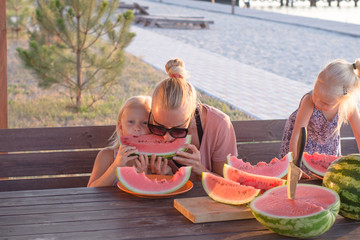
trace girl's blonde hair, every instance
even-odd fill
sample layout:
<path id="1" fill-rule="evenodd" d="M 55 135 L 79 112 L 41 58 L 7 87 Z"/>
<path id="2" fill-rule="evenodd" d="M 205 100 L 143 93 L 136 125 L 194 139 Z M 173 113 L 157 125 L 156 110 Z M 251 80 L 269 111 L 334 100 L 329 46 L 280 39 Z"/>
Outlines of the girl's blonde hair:
<path id="1" fill-rule="evenodd" d="M 339 101 L 339 105 L 338 114 L 339 118 L 338 125 L 335 131 L 339 130 L 343 123 L 347 123 L 349 117 L 357 108 L 357 104 L 359 99 L 360 91 L 360 59 L 356 59 L 355 63 L 350 63 L 344 60 L 338 59 L 328 64 L 319 74 L 315 84 L 320 84 L 326 87 L 318 88 L 318 90 L 335 97 Z"/>
<path id="2" fill-rule="evenodd" d="M 184 62 L 179 59 L 174 59 L 168 61 L 165 66 L 166 71 L 169 77 L 158 84 L 155 89 L 152 96 L 152 105 L 158 103 L 162 105 L 166 110 L 171 110 L 179 108 L 181 106 L 185 106 L 189 117 L 194 113 L 197 106 L 197 94 L 195 88 L 186 80 L 187 76 L 187 71 L 186 73 Z"/>
<path id="3" fill-rule="evenodd" d="M 119 143 L 118 140 L 121 134 L 120 133 L 119 124 L 121 121 L 124 111 L 129 108 L 141 107 L 145 108 L 143 109 L 149 113 L 150 113 L 151 105 L 151 97 L 149 96 L 143 96 L 139 95 L 141 96 L 134 96 L 127 99 L 122 105 L 119 111 L 117 120 L 116 129 L 112 135 L 109 139 L 110 143 L 110 148 L 114 148 L 115 149 L 119 147 Z"/>

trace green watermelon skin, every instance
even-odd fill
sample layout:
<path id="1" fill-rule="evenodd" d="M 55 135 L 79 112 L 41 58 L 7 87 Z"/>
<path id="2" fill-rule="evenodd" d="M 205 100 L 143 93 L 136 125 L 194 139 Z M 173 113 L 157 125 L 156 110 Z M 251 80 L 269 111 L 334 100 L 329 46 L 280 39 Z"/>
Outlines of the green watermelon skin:
<path id="1" fill-rule="evenodd" d="M 360 221 L 360 154 L 351 154 L 342 157 L 334 161 L 329 167 L 325 174 L 323 181 L 323 186 L 327 187 L 333 190 L 339 194 L 341 202 L 340 211 L 340 215 L 347 218 L 355 220 Z"/>
<path id="2" fill-rule="evenodd" d="M 262 225 L 266 227 L 270 230 L 278 234 L 291 237 L 302 238 L 308 238 L 318 236 L 324 233 L 329 230 L 334 223 L 338 214 L 340 206 L 340 201 L 339 197 L 336 192 L 326 188 L 320 186 L 305 184 L 298 184 L 297 190 L 298 191 L 298 187 L 307 186 L 326 189 L 330 194 L 335 196 L 336 201 L 325 209 L 320 207 L 319 206 L 320 211 L 306 215 L 300 216 L 293 216 L 289 217 L 285 216 L 277 216 L 273 214 L 269 214 L 257 209 L 255 206 L 257 200 L 263 197 L 265 198 L 273 192 L 281 188 L 285 188 L 284 193 L 284 199 L 281 199 L 278 204 L 279 204 L 281 208 L 281 202 L 287 201 L 287 197 L 286 190 L 287 186 L 282 186 L 271 189 L 261 196 L 257 198 L 250 203 L 250 207 L 254 216 Z M 296 197 L 295 200 L 288 200 L 291 201 L 296 201 Z"/>

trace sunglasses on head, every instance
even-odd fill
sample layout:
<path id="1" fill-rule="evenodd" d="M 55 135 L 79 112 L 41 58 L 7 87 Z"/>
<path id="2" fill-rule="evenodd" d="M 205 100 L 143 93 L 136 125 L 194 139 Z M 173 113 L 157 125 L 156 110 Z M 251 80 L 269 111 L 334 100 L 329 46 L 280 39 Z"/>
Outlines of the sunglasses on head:
<path id="1" fill-rule="evenodd" d="M 186 137 L 188 132 L 188 128 L 179 128 L 175 127 L 171 128 L 166 128 L 162 126 L 150 124 L 150 120 L 151 112 L 149 114 L 148 123 L 148 127 L 151 133 L 155 135 L 162 136 L 166 135 L 167 132 L 169 132 L 170 136 L 172 136 L 174 138 L 182 138 Z"/>

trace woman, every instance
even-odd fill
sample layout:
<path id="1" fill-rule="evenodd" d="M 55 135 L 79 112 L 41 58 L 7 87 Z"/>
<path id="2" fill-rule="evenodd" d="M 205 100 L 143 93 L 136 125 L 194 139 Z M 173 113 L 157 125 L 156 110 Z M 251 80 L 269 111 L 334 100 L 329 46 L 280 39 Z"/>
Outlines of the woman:
<path id="1" fill-rule="evenodd" d="M 195 89 L 186 79 L 187 74 L 183 62 L 178 59 L 167 61 L 165 68 L 169 78 L 162 81 L 155 88 L 152 98 L 152 109 L 149 116 L 148 126 L 150 131 L 154 134 L 159 135 L 170 141 L 176 138 L 183 138 L 188 134 L 192 135 L 192 139 L 191 144 L 186 144 L 187 152 L 177 152 L 178 156 L 173 157 L 174 162 L 178 167 L 182 165 L 191 166 L 193 173 L 197 178 L 201 178 L 201 173 L 205 171 L 211 171 L 222 176 L 223 166 L 226 161 L 226 155 L 231 154 L 237 156 L 236 140 L 234 129 L 228 116 L 217 109 L 203 104 L 198 103 Z"/>

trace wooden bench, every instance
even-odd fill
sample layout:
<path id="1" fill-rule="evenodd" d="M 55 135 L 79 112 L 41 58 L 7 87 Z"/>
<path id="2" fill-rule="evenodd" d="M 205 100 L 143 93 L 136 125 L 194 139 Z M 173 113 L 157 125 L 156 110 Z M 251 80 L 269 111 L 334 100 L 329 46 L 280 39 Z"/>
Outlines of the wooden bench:
<path id="1" fill-rule="evenodd" d="M 136 15 L 135 18 L 134 22 L 137 24 L 141 24 L 144 26 L 149 27 L 172 28 L 199 28 L 204 29 L 209 28 L 209 24 L 214 24 L 214 21 L 204 19 L 204 17 L 192 16 L 168 16 L 162 15 L 164 16 L 156 15 Z"/>
<path id="2" fill-rule="evenodd" d="M 0 191 L 24 190 L 57 188 L 80 187 L 86 186 L 90 175 L 95 158 L 99 150 L 108 145 L 108 139 L 113 133 L 115 126 L 87 126 L 83 127 L 34 128 L 18 129 L 0 129 Z M 260 161 L 264 161 L 268 162 L 273 158 L 277 156 L 279 152 L 285 120 L 252 120 L 250 121 L 234 121 L 233 123 L 237 138 L 239 157 L 254 164 Z M 342 142 L 342 154 L 358 152 L 351 128 L 347 125 L 341 130 Z"/>
<path id="3" fill-rule="evenodd" d="M 149 14 L 146 10 L 150 8 L 147 6 L 142 6 L 136 3 L 130 4 L 125 3 L 121 2 L 120 2 L 118 7 L 119 9 L 132 10 L 136 16 L 136 14 L 150 15 Z"/>

